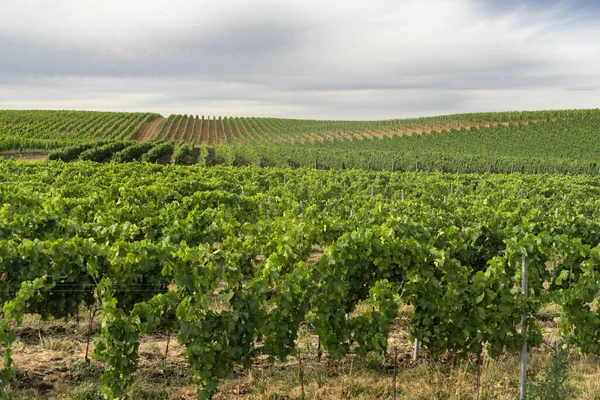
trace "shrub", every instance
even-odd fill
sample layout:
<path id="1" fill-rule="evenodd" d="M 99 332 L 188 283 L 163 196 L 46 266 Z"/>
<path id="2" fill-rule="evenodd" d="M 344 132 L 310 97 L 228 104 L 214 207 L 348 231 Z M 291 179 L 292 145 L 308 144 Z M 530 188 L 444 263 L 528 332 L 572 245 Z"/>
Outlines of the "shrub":
<path id="1" fill-rule="evenodd" d="M 189 162 L 193 155 L 193 147 L 188 144 L 183 143 L 175 147 L 172 158 L 172 163 L 181 165 L 185 164 Z"/>
<path id="2" fill-rule="evenodd" d="M 62 148 L 52 152 L 48 156 L 49 160 L 60 160 L 66 162 L 72 161 L 77 159 L 80 155 L 80 154 L 89 149 L 99 146 L 105 145 L 106 144 L 105 140 L 100 142 L 93 142 L 75 145 Z"/>
<path id="3" fill-rule="evenodd" d="M 171 142 L 166 142 L 164 143 L 160 143 L 156 144 L 146 153 L 142 157 L 142 161 L 150 162 L 154 163 L 162 158 L 171 157 L 174 151 L 174 144 Z"/>
<path id="4" fill-rule="evenodd" d="M 154 143 L 148 142 L 142 142 L 127 147 L 121 151 L 113 155 L 113 160 L 117 162 L 130 162 L 140 158 L 143 155 L 155 146 Z"/>
<path id="5" fill-rule="evenodd" d="M 105 145 L 92 148 L 81 153 L 79 157 L 80 160 L 86 160 L 100 162 L 106 161 L 112 158 L 114 154 L 124 149 L 132 144 L 131 142 L 112 142 Z"/>

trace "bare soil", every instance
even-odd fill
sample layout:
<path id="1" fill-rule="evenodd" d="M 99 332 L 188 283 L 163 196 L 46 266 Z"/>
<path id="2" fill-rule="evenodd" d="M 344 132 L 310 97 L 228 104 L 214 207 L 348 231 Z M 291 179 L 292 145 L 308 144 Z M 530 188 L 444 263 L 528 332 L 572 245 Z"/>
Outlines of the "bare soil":
<path id="1" fill-rule="evenodd" d="M 0 153 L 0 158 L 7 159 L 13 158 L 18 159 L 24 161 L 29 161 L 36 162 L 47 161 L 49 153 L 47 152 L 23 152 L 23 153 L 12 151 L 14 152 L 8 152 Z"/>
<path id="2" fill-rule="evenodd" d="M 195 126 L 196 124 L 196 120 L 194 116 L 190 116 L 189 119 L 188 126 L 184 135 L 182 139 L 185 143 L 192 144 L 190 145 L 194 146 L 194 142 L 193 138 L 194 132 L 196 128 Z"/>
<path id="3" fill-rule="evenodd" d="M 163 140 L 168 140 L 166 141 L 174 140 L 176 136 L 177 132 L 180 127 L 184 122 L 181 120 L 183 117 L 179 118 L 181 119 L 174 118 L 168 129 L 164 133 Z"/>
<path id="4" fill-rule="evenodd" d="M 194 129 L 191 139 L 193 145 L 199 147 L 201 144 L 201 138 L 202 120 L 198 118 L 195 122 Z"/>
<path id="5" fill-rule="evenodd" d="M 202 125 L 201 132 L 201 136 L 200 143 L 207 143 L 208 145 L 209 135 L 209 130 L 208 132 L 209 126 L 209 121 L 203 117 L 201 121 L 201 127 Z"/>
<path id="6" fill-rule="evenodd" d="M 185 138 L 185 134 L 188 128 L 189 128 L 190 118 L 186 118 L 184 121 L 183 118 L 181 122 L 179 125 L 177 132 L 174 132 L 172 139 L 176 142 L 174 143 L 179 143 Z"/>
<path id="7" fill-rule="evenodd" d="M 460 360 L 455 354 L 447 353 L 438 358 L 432 358 L 424 350 L 417 361 L 412 359 L 413 346 L 409 334 L 411 307 L 403 306 L 399 315 L 392 323 L 387 354 L 381 355 L 372 354 L 362 359 L 351 351 L 346 359 L 337 361 L 330 358 L 327 352 L 319 350 L 318 339 L 310 323 L 301 324 L 297 341 L 301 354 L 306 399 L 354 399 L 367 400 L 392 398 L 393 376 L 397 374 L 396 384 L 397 398 L 410 400 L 435 399 L 457 400 L 475 398 L 476 370 L 474 359 Z M 27 315 L 22 327 L 16 328 L 17 338 L 14 348 L 14 356 L 18 373 L 11 386 L 12 399 L 98 399 L 102 363 L 92 359 L 90 365 L 85 362 L 88 315 L 83 309 L 78 322 L 75 318 L 68 321 L 40 321 L 38 317 Z M 192 382 L 190 369 L 185 358 L 185 349 L 177 343 L 176 333 L 169 336 L 163 332 L 150 332 L 142 336 L 139 350 L 140 358 L 133 386 L 130 393 L 131 398 L 182 399 L 195 399 L 195 388 Z M 222 381 L 215 399 L 295 399 L 301 396 L 298 358 L 290 356 L 286 361 L 271 363 L 266 356 L 260 356 L 249 369 L 236 368 L 231 378 Z M 481 373 L 483 398 L 508 400 L 518 397 L 518 354 L 504 354 L 495 361 L 484 354 Z M 595 357 L 585 357 L 573 351 L 570 358 L 569 377 L 573 398 L 588 400 L 596 399 L 600 386 L 600 371 Z M 549 354 L 559 334 L 554 318 L 558 316 L 557 310 L 549 309 L 537 317 L 542 323 L 545 345 L 530 352 L 528 375 L 538 374 L 552 362 Z M 323 252 L 318 246 L 314 246 L 307 264 L 316 263 Z M 352 315 L 357 317 L 372 306 L 366 303 L 358 305 Z M 92 326 L 92 336 L 99 335 L 101 322 L 98 315 Z M 165 359 L 167 342 L 170 349 Z M 95 347 L 91 341 L 90 352 Z"/>
<path id="8" fill-rule="evenodd" d="M 506 126 L 513 125 L 517 125 L 519 122 L 524 125 L 539 122 L 536 120 L 526 120 L 522 121 L 517 121 L 493 122 L 485 121 L 481 123 L 467 122 L 453 122 L 452 124 L 444 125 L 435 125 L 419 127 L 403 127 L 397 130 L 387 128 L 379 130 L 375 130 L 369 131 L 369 134 L 379 138 L 397 136 L 410 136 L 416 133 L 418 134 L 425 133 L 440 133 L 444 130 L 455 129 L 461 129 L 463 128 L 467 130 L 482 128 L 487 128 L 500 125 Z M 370 135 L 364 135 L 368 137 Z"/>
<path id="9" fill-rule="evenodd" d="M 207 119 L 207 144 L 209 145 L 214 143 L 215 141 L 215 125 L 212 119 L 211 120 L 209 116 L 209 119 Z"/>
<path id="10" fill-rule="evenodd" d="M 228 142 L 228 138 L 222 128 L 223 128 L 221 121 L 217 120 L 215 122 L 216 126 L 216 130 L 218 139 L 218 144 L 221 145 L 227 142 Z"/>
<path id="11" fill-rule="evenodd" d="M 196 121 L 195 129 L 191 132 L 192 120 L 186 130 L 186 120 L 182 122 L 177 132 L 170 132 L 174 130 L 166 118 L 157 118 L 145 124 L 139 132 L 135 135 L 134 140 L 141 141 L 147 141 L 153 139 L 169 139 L 169 133 L 172 139 L 177 141 L 184 140 L 198 146 L 205 142 L 210 146 L 217 144 L 236 142 L 242 144 L 252 137 L 249 133 L 251 128 L 248 121 L 238 121 L 240 137 L 228 128 L 224 133 L 218 121 L 205 119 Z M 515 121 L 492 122 L 488 121 L 476 122 L 454 122 L 450 124 L 440 125 L 441 124 L 395 128 L 388 127 L 360 132 L 334 131 L 326 132 L 325 140 L 357 140 L 398 136 L 410 136 L 416 133 L 439 133 L 452 129 L 464 129 L 468 130 L 482 128 L 487 128 L 500 125 L 507 126 L 521 124 L 525 125 L 538 122 L 537 120 L 527 120 Z M 324 138 L 309 134 L 305 137 L 297 138 L 283 132 L 273 138 L 277 142 L 294 144 L 315 143 L 315 141 L 323 142 Z M 30 154 L 31 162 L 42 158 L 35 153 Z M 158 133 L 165 123 L 170 126 L 164 126 L 164 133 L 162 138 L 158 138 Z"/>
<path id="12" fill-rule="evenodd" d="M 156 139 L 162 140 L 166 139 L 167 136 L 173 124 L 173 119 L 168 119 L 165 124 L 163 128 L 162 126 L 162 132 L 160 136 Z"/>
<path id="13" fill-rule="evenodd" d="M 160 129 L 166 122 L 166 118 L 156 118 L 146 123 L 134 137 L 133 140 L 140 141 L 148 141 L 153 139 L 157 136 Z"/>

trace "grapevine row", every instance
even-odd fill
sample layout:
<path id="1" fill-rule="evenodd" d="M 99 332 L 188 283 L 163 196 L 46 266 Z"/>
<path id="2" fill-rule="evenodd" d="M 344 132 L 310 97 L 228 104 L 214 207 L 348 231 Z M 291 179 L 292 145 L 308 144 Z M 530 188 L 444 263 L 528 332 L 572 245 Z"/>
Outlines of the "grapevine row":
<path id="1" fill-rule="evenodd" d="M 39 165 L 10 161 L 0 163 L 0 260 L 3 278 L 0 283 L 4 314 L 0 334 L 7 364 L 0 377 L 5 387 L 15 373 L 10 361 L 15 327 L 26 313 L 37 313 L 43 318 L 66 318 L 99 300 L 102 305 L 102 328 L 94 356 L 104 364 L 103 381 L 107 398 L 123 398 L 137 365 L 140 335 L 166 321 L 177 321 L 178 340 L 184 347 L 201 398 L 210 398 L 218 389 L 219 381 L 231 374 L 235 366 L 249 367 L 260 354 L 283 360 L 295 353 L 299 325 L 310 321 L 324 348 L 336 360 L 350 353 L 386 352 L 390 326 L 402 304 L 412 305 L 410 332 L 433 357 L 450 350 L 464 357 L 486 351 L 493 358 L 520 348 L 524 339 L 517 327 L 522 315 L 529 315 L 526 338 L 530 346 L 540 345 L 541 328 L 533 317 L 541 307 L 553 303 L 562 309 L 561 331 L 584 353 L 599 354 L 597 308 L 588 305 L 598 295 L 600 274 L 599 178 L 556 175 L 471 175 L 246 168 L 157 166 L 149 164 L 48 163 Z M 530 288 L 526 297 L 519 292 L 522 254 L 528 259 Z M 309 262 L 314 246 L 324 250 L 321 259 Z M 557 260 L 554 271 L 547 266 Z"/>

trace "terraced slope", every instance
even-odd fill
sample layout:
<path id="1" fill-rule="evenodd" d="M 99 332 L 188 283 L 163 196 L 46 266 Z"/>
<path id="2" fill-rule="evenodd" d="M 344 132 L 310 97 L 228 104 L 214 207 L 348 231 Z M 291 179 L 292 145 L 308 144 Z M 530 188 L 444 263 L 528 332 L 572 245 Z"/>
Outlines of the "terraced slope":
<path id="1" fill-rule="evenodd" d="M 496 125 L 523 124 L 557 118 L 587 117 L 594 114 L 595 110 L 462 114 L 425 118 L 379 121 L 338 121 L 261 118 L 172 115 L 167 118 L 152 113 L 123 113 L 76 111 L 34 111 L 0 110 L 0 151 L 17 150 L 47 150 L 99 139 L 148 141 L 153 140 L 172 141 L 176 143 L 188 143 L 196 147 L 222 145 L 309 144 L 403 136 L 409 136 L 415 133 L 427 133 L 495 126 Z"/>
<path id="2" fill-rule="evenodd" d="M 309 167 L 321 169 L 341 169 L 354 168 L 374 170 L 435 170 L 447 172 L 499 172 L 600 174 L 600 110 L 565 110 L 536 112 L 467 114 L 415 119 L 382 121 L 313 121 L 264 118 L 203 118 L 177 115 L 169 117 L 172 128 L 161 138 L 197 146 L 207 144 L 215 150 L 202 156 L 199 162 L 211 164 L 249 164 L 284 167 Z"/>
<path id="3" fill-rule="evenodd" d="M 310 144 L 346 140 L 350 141 L 357 140 L 401 136 L 409 136 L 415 133 L 428 133 L 496 126 L 501 125 L 534 123 L 540 120 L 564 118 L 564 112 L 538 112 L 461 114 L 426 118 L 380 121 L 331 121 L 260 118 L 172 115 L 168 118 L 158 118 L 146 124 L 134 139 L 143 141 L 154 140 L 168 140 L 177 143 L 189 143 L 196 147 L 206 144 L 210 146 L 226 144 Z"/>
<path id="4" fill-rule="evenodd" d="M 350 168 L 403 171 L 426 170 L 437 170 L 445 172 L 525 172 L 529 173 L 550 172 L 600 174 L 600 118 L 577 119 L 570 117 L 538 121 L 534 123 L 500 124 L 487 127 L 453 129 L 447 133 L 419 134 L 404 136 L 363 138 L 362 140 L 341 140 L 318 142 L 311 144 L 280 144 L 240 146 L 237 150 L 240 158 L 253 159 L 258 155 L 262 165 L 276 166 L 313 167 L 321 169 L 343 169 Z"/>
<path id="5" fill-rule="evenodd" d="M 355 168 L 373 170 L 435 170 L 449 172 L 556 172 L 582 174 L 600 174 L 600 110 L 578 110 L 460 114 L 426 118 L 380 121 L 329 121 L 258 118 L 172 115 L 167 118 L 147 113 L 117 113 L 62 111 L 0 111 L 0 151 L 5 154 L 61 149 L 62 154 L 50 158 L 70 161 L 78 159 L 83 152 L 92 152 L 98 160 L 132 161 L 144 159 L 167 161 L 170 156 L 178 163 L 188 164 L 196 162 L 208 165 L 218 164 L 307 167 L 322 169 L 338 169 Z M 176 146 L 158 148 L 145 158 L 145 153 L 161 143 L 171 143 Z M 152 142 L 152 146 L 134 146 L 132 141 Z"/>

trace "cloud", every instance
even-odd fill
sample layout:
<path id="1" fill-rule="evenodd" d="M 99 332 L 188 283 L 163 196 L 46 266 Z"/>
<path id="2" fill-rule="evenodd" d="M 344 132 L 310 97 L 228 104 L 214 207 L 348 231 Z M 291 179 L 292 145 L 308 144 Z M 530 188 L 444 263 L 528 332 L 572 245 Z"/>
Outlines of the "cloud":
<path id="1" fill-rule="evenodd" d="M 600 33 L 595 18 L 600 12 L 592 2 L 503 2 L 468 0 L 409 0 L 405 1 L 379 0 L 373 2 L 297 0 L 281 2 L 263 0 L 197 1 L 187 0 L 175 2 L 107 0 L 103 2 L 64 0 L 54 1 L 26 0 L 5 5 L 0 20 L 0 108 L 66 108 L 143 110 L 176 113 L 360 119 L 389 118 L 489 110 L 596 107 L 600 101 L 600 46 L 596 39 Z"/>

